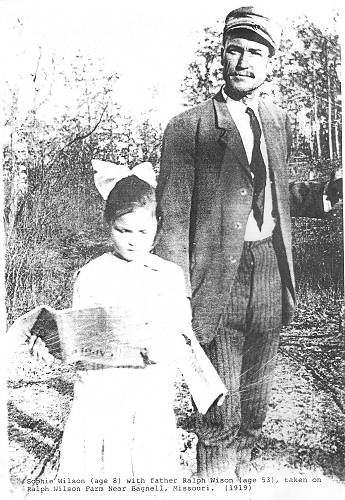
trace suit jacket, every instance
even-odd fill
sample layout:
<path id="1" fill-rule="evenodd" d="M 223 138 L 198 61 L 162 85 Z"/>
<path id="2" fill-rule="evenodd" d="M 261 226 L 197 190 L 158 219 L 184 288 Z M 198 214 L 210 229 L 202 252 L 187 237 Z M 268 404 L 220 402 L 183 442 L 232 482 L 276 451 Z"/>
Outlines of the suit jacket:
<path id="1" fill-rule="evenodd" d="M 242 251 L 246 224 L 252 205 L 253 187 L 249 164 L 241 138 L 220 91 L 215 97 L 200 105 L 186 111 L 171 120 L 164 133 L 160 173 L 157 189 L 158 212 L 161 217 L 161 224 L 156 247 L 157 254 L 180 265 L 184 271 L 187 291 L 192 301 L 194 330 L 201 344 L 210 342 L 215 335 L 220 318 L 237 271 Z M 269 166 L 273 183 L 273 201 L 278 222 L 273 238 L 282 279 L 283 323 L 287 324 L 292 315 L 295 302 L 295 287 L 292 256 L 290 215 L 322 217 L 323 213 L 322 196 L 324 186 L 320 183 L 289 183 L 287 164 L 291 143 L 290 127 L 286 114 L 273 103 L 260 100 L 259 113 L 267 148 Z"/>

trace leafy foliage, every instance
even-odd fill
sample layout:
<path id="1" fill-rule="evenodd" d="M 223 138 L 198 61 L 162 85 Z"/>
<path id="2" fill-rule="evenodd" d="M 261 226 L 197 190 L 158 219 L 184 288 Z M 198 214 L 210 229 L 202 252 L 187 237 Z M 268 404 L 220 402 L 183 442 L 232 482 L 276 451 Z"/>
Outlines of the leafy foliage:
<path id="1" fill-rule="evenodd" d="M 220 34 L 221 30 L 220 25 L 215 28 L 208 27 L 204 29 L 204 39 L 200 43 L 195 55 L 195 60 L 190 63 L 187 76 L 184 79 L 181 90 L 185 98 L 185 105 L 196 105 L 211 97 L 218 89 L 222 74 L 220 62 L 221 40 Z"/>
<path id="2" fill-rule="evenodd" d="M 290 27 L 285 30 L 278 62 L 273 74 L 276 78 L 280 98 L 292 117 L 295 141 L 295 148 L 311 157 L 333 157 L 333 149 L 335 149 L 336 155 L 340 157 L 340 148 L 341 118 L 339 69 L 340 65 L 340 51 L 339 36 L 334 32 L 323 31 L 314 24 L 304 18 L 292 23 Z"/>

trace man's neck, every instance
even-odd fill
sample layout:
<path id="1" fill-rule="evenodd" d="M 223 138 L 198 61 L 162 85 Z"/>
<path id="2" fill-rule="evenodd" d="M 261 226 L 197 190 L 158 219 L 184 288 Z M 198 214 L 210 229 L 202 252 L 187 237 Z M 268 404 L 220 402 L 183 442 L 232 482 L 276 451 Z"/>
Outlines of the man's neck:
<path id="1" fill-rule="evenodd" d="M 252 101 L 256 101 L 259 95 L 258 89 L 256 89 L 252 91 L 247 93 L 243 93 L 237 92 L 231 89 L 228 89 L 226 85 L 223 86 L 225 94 L 233 100 L 241 102 L 246 105 L 250 105 Z"/>

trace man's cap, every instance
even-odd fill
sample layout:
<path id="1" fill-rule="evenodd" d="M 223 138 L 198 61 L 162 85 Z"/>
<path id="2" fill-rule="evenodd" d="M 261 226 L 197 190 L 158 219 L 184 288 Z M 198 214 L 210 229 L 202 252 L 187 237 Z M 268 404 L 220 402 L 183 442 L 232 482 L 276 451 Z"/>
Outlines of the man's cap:
<path id="1" fill-rule="evenodd" d="M 275 20 L 264 12 L 258 10 L 254 7 L 248 6 L 250 7 L 241 7 L 230 12 L 226 18 L 223 34 L 224 38 L 230 31 L 237 29 L 243 29 L 252 31 L 267 42 L 273 54 L 279 48 L 281 36 L 281 27 Z"/>

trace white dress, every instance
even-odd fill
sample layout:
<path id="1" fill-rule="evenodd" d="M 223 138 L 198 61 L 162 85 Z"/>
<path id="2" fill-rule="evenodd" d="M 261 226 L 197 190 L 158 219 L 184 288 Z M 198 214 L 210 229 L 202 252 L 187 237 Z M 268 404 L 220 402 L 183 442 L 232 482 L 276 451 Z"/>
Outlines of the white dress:
<path id="1" fill-rule="evenodd" d="M 127 262 L 107 252 L 80 269 L 75 285 L 73 303 L 74 307 L 110 306 L 116 304 L 123 306 L 130 303 L 140 315 L 152 307 L 161 314 L 163 329 L 145 333 L 150 356 L 157 364 L 149 365 L 143 369 L 119 368 L 79 371 L 80 380 L 75 383 L 73 404 L 65 429 L 62 442 L 59 473 L 59 477 L 137 477 L 148 476 L 175 477 L 179 472 L 179 456 L 176 424 L 173 409 L 175 364 L 169 344 L 172 337 L 190 331 L 190 307 L 186 297 L 182 270 L 174 264 L 151 254 L 142 262 Z"/>

